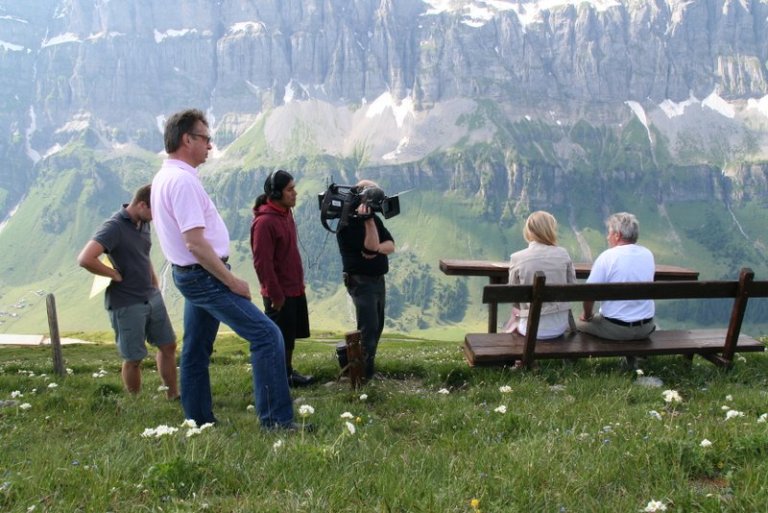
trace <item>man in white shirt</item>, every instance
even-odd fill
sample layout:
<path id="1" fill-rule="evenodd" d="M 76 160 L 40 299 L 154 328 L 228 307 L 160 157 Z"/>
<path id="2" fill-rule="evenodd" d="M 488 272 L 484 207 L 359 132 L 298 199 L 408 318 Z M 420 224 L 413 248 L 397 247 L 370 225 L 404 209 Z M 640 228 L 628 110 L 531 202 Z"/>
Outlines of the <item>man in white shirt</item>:
<path id="1" fill-rule="evenodd" d="M 654 280 L 655 268 L 654 257 L 650 250 L 637 244 L 639 233 L 639 224 L 635 216 L 629 213 L 624 212 L 614 214 L 606 221 L 609 249 L 600 254 L 593 264 L 587 283 L 643 282 Z M 656 329 L 654 321 L 655 307 L 653 300 L 619 300 L 602 302 L 598 313 L 593 315 L 594 301 L 584 301 L 583 312 L 577 323 L 577 330 L 603 338 L 614 340 L 634 340 L 646 338 Z"/>
<path id="2" fill-rule="evenodd" d="M 283 338 L 277 326 L 252 303 L 249 284 L 232 273 L 227 263 L 230 243 L 228 230 L 211 199 L 202 186 L 196 167 L 205 162 L 212 146 L 208 123 L 202 111 L 190 109 L 172 115 L 166 123 L 164 137 L 167 159 L 153 179 L 151 197 L 155 229 L 163 252 L 172 265 L 174 283 L 185 299 L 183 344 L 181 354 L 181 402 L 186 418 L 194 420 L 198 425 L 217 422 L 213 413 L 209 365 L 215 339 L 221 321 L 249 343 L 256 411 L 263 427 L 270 429 L 301 429 L 302 425 L 295 423 L 286 370 Z"/>

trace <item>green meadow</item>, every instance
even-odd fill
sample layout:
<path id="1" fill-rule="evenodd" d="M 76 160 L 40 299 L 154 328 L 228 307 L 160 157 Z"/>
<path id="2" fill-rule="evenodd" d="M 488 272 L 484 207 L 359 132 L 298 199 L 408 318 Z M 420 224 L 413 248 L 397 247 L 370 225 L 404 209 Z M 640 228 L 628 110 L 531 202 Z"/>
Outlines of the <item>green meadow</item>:
<path id="1" fill-rule="evenodd" d="M 302 406 L 314 412 L 297 420 L 315 425 L 315 433 L 262 432 L 253 411 L 247 345 L 234 335 L 222 334 L 217 342 L 211 368 L 217 426 L 199 431 L 186 426 L 178 402 L 165 400 L 150 361 L 145 362 L 143 392 L 133 398 L 122 393 L 118 360 L 109 334 L 67 334 L 97 343 L 63 347 L 67 376 L 53 374 L 50 348 L 0 348 L 0 512 L 456 512 L 636 512 L 640 511 L 719 512 L 763 511 L 768 501 L 768 354 L 739 356 L 733 369 L 726 372 L 697 357 L 691 364 L 678 357 L 649 358 L 642 366 L 642 374 L 623 370 L 619 359 L 543 362 L 531 372 L 502 368 L 469 368 L 463 360 L 459 343 L 393 336 L 381 340 L 379 377 L 358 391 L 338 379 L 334 347 L 341 335 L 321 332 L 297 345 L 296 366 L 321 378 L 316 386 L 293 391 L 297 414 Z"/>

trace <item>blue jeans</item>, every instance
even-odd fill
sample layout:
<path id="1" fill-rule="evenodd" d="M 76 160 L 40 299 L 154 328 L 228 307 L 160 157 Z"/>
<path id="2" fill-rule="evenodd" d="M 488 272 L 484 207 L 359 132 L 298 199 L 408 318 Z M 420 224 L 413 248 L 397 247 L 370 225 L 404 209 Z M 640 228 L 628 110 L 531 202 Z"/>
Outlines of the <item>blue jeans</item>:
<path id="1" fill-rule="evenodd" d="M 356 310 L 357 328 L 361 333 L 361 343 L 364 352 L 365 376 L 369 380 L 375 373 L 375 361 L 379 340 L 383 331 L 385 320 L 386 289 L 384 276 L 373 276 L 353 275 L 345 273 L 345 284 L 348 292 L 351 297 Z"/>
<path id="2" fill-rule="evenodd" d="M 282 336 L 277 326 L 249 300 L 230 291 L 228 287 L 202 268 L 191 269 L 173 266 L 174 283 L 185 298 L 184 317 L 184 330 L 180 369 L 181 401 L 186 418 L 195 420 L 198 425 L 216 421 L 212 409 L 212 400 L 209 365 L 214 343 L 220 323 L 225 323 L 236 333 L 248 342 L 250 348 L 256 411 L 263 426 L 268 427 L 287 425 L 293 422 L 293 408 L 288 385 Z"/>

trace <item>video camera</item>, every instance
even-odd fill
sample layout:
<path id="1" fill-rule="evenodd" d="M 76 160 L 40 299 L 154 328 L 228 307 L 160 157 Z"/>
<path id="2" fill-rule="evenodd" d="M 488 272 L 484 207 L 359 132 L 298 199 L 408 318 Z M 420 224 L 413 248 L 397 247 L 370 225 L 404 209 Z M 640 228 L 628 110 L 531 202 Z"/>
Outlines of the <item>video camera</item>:
<path id="1" fill-rule="evenodd" d="M 332 183 L 326 191 L 318 194 L 319 207 L 321 212 L 321 221 L 325 229 L 333 233 L 348 224 L 350 218 L 362 218 L 356 211 L 360 204 L 366 204 L 372 212 L 380 212 L 386 220 L 400 213 L 399 199 L 397 195 L 392 197 L 387 197 L 381 188 L 374 186 L 358 186 L 340 185 Z M 328 223 L 329 219 L 339 219 L 336 230 L 331 229 Z"/>

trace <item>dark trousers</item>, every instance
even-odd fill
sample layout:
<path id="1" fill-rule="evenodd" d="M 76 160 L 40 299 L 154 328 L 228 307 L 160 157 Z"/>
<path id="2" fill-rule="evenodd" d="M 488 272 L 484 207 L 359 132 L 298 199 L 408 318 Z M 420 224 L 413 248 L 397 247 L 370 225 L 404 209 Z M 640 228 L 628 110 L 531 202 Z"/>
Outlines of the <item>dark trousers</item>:
<path id="1" fill-rule="evenodd" d="M 361 333 L 361 343 L 363 348 L 365 361 L 365 375 L 368 379 L 373 376 L 375 367 L 375 358 L 380 337 L 383 331 L 385 319 L 385 303 L 386 289 L 384 276 L 349 275 L 345 273 L 344 280 L 347 290 L 352 299 L 356 312 L 357 328 Z"/>
<path id="2" fill-rule="evenodd" d="M 301 296 L 293 297 L 286 297 L 282 308 L 278 311 L 273 308 L 271 299 L 263 296 L 264 312 L 279 328 L 283 336 L 285 349 L 287 373 L 289 377 L 293 372 L 292 357 L 295 346 L 295 340 L 298 338 L 308 338 L 310 334 L 308 311 L 306 296 L 303 293 Z"/>

